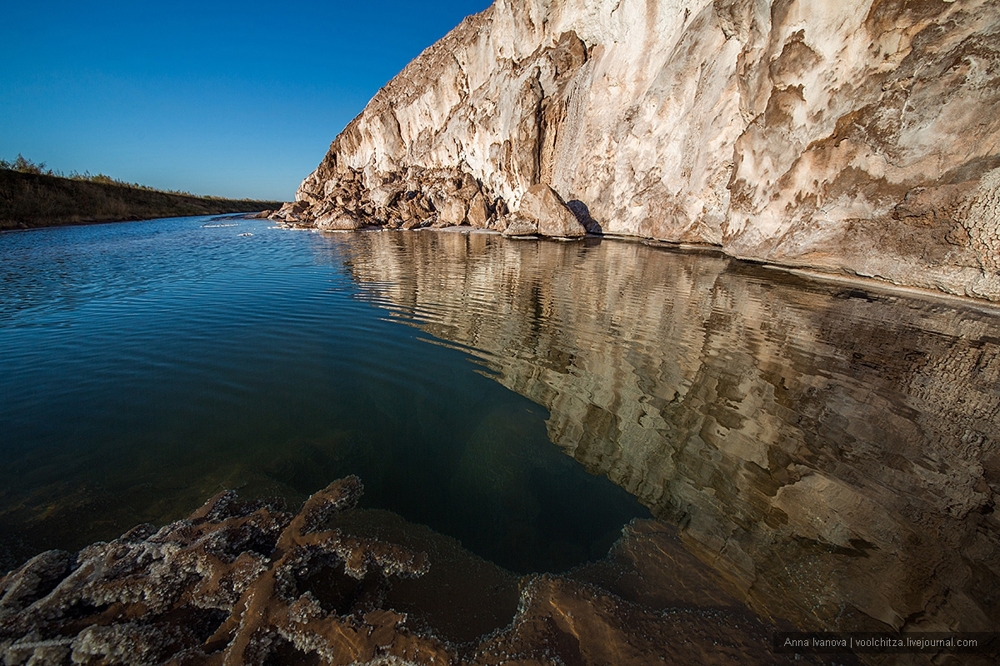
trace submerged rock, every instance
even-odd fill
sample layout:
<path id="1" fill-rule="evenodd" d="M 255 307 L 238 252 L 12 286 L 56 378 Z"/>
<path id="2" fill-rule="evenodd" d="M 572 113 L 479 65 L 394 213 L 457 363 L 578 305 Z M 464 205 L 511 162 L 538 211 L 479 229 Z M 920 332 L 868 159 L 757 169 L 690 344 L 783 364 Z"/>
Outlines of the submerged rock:
<path id="1" fill-rule="evenodd" d="M 353 212 L 342 210 L 338 210 L 318 217 L 315 221 L 315 226 L 320 229 L 331 230 L 355 230 L 361 228 L 363 225 L 362 221 Z"/>
<path id="2" fill-rule="evenodd" d="M 48 663 L 109 664 L 204 663 L 259 664 L 276 655 L 318 655 L 324 663 L 341 664 L 369 661 L 377 654 L 404 659 L 416 652 L 424 655 L 423 664 L 449 663 L 448 649 L 434 638 L 416 636 L 401 627 L 406 617 L 380 608 L 379 599 L 387 577 L 423 576 L 428 567 L 426 556 L 395 545 L 321 529 L 331 514 L 354 506 L 361 493 L 361 482 L 351 476 L 310 497 L 297 515 L 288 514 L 272 502 L 239 500 L 232 491 L 215 496 L 189 518 L 163 527 L 140 526 L 109 543 L 97 543 L 81 551 L 71 567 L 62 553 L 44 553 L 0 580 L 0 653 L 4 664 Z M 322 588 L 313 585 L 310 576 L 318 570 L 326 574 Z"/>
<path id="3" fill-rule="evenodd" d="M 332 202 L 383 224 L 416 212 L 380 194 L 391 183 L 428 196 L 448 180 L 471 184 L 441 211 L 437 223 L 503 228 L 500 205 L 520 214 L 530 187 L 544 183 L 581 212 L 588 227 L 613 234 L 719 246 L 732 256 L 870 277 L 977 298 L 1000 300 L 998 188 L 1000 181 L 1000 93 L 995 74 L 1000 64 L 1000 6 L 988 0 L 927 1 L 857 0 L 821 4 L 775 0 L 688 0 L 670 3 L 641 0 L 571 0 L 559 2 L 497 0 L 489 9 L 465 21 L 413 61 L 372 99 L 363 112 L 333 141 L 329 153 L 277 216 L 306 225 Z M 489 209 L 469 205 L 479 191 Z"/>
<path id="4" fill-rule="evenodd" d="M 793 663 L 770 650 L 770 630 L 726 592 L 709 571 L 684 551 L 673 530 L 656 520 L 631 523 L 608 558 L 568 574 L 516 576 L 468 553 L 454 540 L 381 511 L 353 510 L 362 490 L 359 479 L 348 476 L 309 498 L 296 516 L 284 511 L 279 501 L 241 501 L 232 491 L 218 494 L 188 518 L 157 529 L 145 524 L 108 543 L 94 543 L 74 557 L 59 551 L 44 552 L 0 580 L 0 664 L 50 664 L 513 664 Z"/>

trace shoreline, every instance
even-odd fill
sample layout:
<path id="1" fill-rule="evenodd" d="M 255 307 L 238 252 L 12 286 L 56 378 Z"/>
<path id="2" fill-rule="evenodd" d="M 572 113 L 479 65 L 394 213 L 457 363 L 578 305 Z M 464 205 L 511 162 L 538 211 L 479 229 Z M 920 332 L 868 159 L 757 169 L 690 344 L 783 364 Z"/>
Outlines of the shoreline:
<path id="1" fill-rule="evenodd" d="M 202 196 L 149 189 L 121 184 L 73 180 L 52 175 L 36 174 L 0 169 L 0 230 L 11 230 L 104 223 L 113 223 L 154 219 L 235 213 L 260 213 L 282 205 L 276 201 Z"/>
<path id="2" fill-rule="evenodd" d="M 48 229 L 89 226 L 104 225 L 113 225 L 131 223 L 137 223 L 176 218 L 203 217 L 228 216 L 238 216 L 250 219 L 257 219 L 259 218 L 248 217 L 264 211 L 222 211 L 194 214 L 169 214 L 128 218 L 119 218 L 106 220 L 100 219 L 91 219 L 75 221 L 64 221 L 49 223 L 35 224 L 24 226 L 0 227 L 0 234 L 37 231 Z"/>
<path id="3" fill-rule="evenodd" d="M 134 219 L 86 220 L 67 222 L 60 222 L 33 226 L 0 228 L 0 234 L 39 231 L 47 229 L 71 227 L 105 225 L 113 225 L 129 223 L 146 222 L 175 218 L 202 217 L 217 217 L 221 216 L 240 217 L 247 219 L 261 219 L 259 218 L 251 217 L 267 210 L 256 211 L 225 211 L 214 213 L 206 213 L 195 215 L 169 215 L 142 217 Z"/>
<path id="4" fill-rule="evenodd" d="M 961 305 L 982 310 L 987 314 L 1000 317 L 1000 302 L 986 300 L 924 288 L 901 285 L 871 277 L 832 273 L 828 273 L 820 270 L 770 263 L 760 263 L 761 268 L 778 271 L 806 279 L 840 284 L 866 287 L 892 295 L 943 301 L 950 305 Z M 752 264 L 749 260 L 738 259 Z"/>
<path id="5" fill-rule="evenodd" d="M 716 245 L 674 242 L 652 238 L 614 234 L 589 234 L 575 239 L 562 239 L 539 236 L 524 236 L 506 237 L 518 241 L 528 240 L 564 242 L 581 241 L 615 241 L 640 244 L 670 251 L 720 256 L 738 262 L 788 274 L 802 279 L 836 283 L 884 292 L 893 295 L 944 301 L 949 304 L 976 308 L 994 316 L 1000 316 L 1000 301 L 993 301 L 926 288 L 902 285 L 881 279 L 853 274 L 830 272 L 814 267 L 751 259 L 729 254 L 721 247 Z M 283 228 L 337 234 L 383 232 L 433 232 L 457 234 L 503 236 L 500 231 L 464 226 L 438 228 L 392 229 L 374 225 L 352 230 L 326 230 L 313 227 L 283 223 L 275 219 Z"/>
<path id="6" fill-rule="evenodd" d="M 162 526 L 140 524 L 108 542 L 97 542 L 76 553 L 46 550 L 0 578 L 0 592 L 13 589 L 0 606 L 0 657 L 15 663 L 63 663 L 71 654 L 97 657 L 129 650 L 192 663 L 246 661 L 259 654 L 277 655 L 282 663 L 367 663 L 377 657 L 414 664 L 492 666 L 497 660 L 526 661 L 544 649 L 592 663 L 603 661 L 609 644 L 626 655 L 619 663 L 638 666 L 667 648 L 676 662 L 790 664 L 797 660 L 774 652 L 768 638 L 781 627 L 756 612 L 726 580 L 686 550 L 675 527 L 656 519 L 634 520 L 624 526 L 606 555 L 563 572 L 514 573 L 465 549 L 457 540 L 388 511 L 358 508 L 364 485 L 357 476 L 348 476 L 311 495 L 296 512 L 277 500 L 240 498 L 232 489 L 214 495 L 188 517 Z M 552 637 L 573 634 L 579 625 L 604 627 L 604 632 L 581 634 L 575 645 L 566 646 Z M 629 583 L 637 578 L 656 593 L 649 595 Z"/>

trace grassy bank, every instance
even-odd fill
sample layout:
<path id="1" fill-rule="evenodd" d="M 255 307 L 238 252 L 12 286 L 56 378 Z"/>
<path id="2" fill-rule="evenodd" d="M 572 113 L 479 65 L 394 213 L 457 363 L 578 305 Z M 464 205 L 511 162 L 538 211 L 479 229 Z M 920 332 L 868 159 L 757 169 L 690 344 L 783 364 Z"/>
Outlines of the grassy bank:
<path id="1" fill-rule="evenodd" d="M 164 192 L 117 183 L 105 183 L 65 178 L 57 176 L 0 169 L 0 229 L 31 228 L 36 227 L 226 213 L 231 212 L 250 212 L 279 208 L 282 202 L 225 199 Z"/>

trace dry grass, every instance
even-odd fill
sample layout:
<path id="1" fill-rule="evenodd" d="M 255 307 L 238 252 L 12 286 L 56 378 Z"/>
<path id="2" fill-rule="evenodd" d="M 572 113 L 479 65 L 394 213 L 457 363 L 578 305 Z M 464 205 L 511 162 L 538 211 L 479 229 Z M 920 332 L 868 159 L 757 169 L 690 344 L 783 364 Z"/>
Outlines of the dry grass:
<path id="1" fill-rule="evenodd" d="M 8 229 L 118 221 L 237 212 L 250 212 L 279 208 L 282 202 L 226 199 L 163 192 L 120 184 L 97 183 L 42 174 L 23 173 L 0 168 L 0 229 Z"/>

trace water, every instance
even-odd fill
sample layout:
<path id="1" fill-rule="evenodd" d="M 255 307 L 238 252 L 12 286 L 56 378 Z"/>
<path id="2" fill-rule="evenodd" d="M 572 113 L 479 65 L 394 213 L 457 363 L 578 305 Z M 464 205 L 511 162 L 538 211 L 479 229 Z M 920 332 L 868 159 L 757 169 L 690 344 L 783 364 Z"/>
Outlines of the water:
<path id="1" fill-rule="evenodd" d="M 560 570 L 603 556 L 625 522 L 648 511 L 677 528 L 683 545 L 764 617 L 809 629 L 991 630 L 1000 623 L 1000 526 L 995 509 L 1000 488 L 1000 318 L 995 310 L 812 281 L 719 257 L 622 242 L 518 242 L 480 234 L 388 232 L 328 235 L 272 229 L 263 221 L 237 220 L 238 228 L 196 218 L 0 236 L 0 392 L 0 449 L 0 525 L 10 560 L 30 548 L 75 545 L 113 536 L 140 521 L 162 522 L 184 515 L 220 488 L 300 499 L 338 476 L 356 472 L 366 481 L 366 502 L 460 539 L 471 550 L 516 571 Z"/>
<path id="2" fill-rule="evenodd" d="M 234 488 L 246 495 L 282 495 L 294 503 L 343 475 L 357 473 L 366 484 L 365 505 L 387 509 L 461 540 L 469 549 L 516 571 L 560 570 L 604 554 L 625 521 L 648 513 L 637 501 L 605 478 L 589 474 L 547 440 L 544 408 L 490 380 L 468 354 L 438 345 L 418 330 L 387 320 L 384 311 L 365 301 L 344 265 L 345 238 L 270 229 L 265 221 L 238 220 L 235 228 L 208 217 L 59 229 L 0 236 L 0 350 L 0 457 L 0 525 L 9 565 L 36 549 L 79 547 L 96 539 L 111 539 L 138 522 L 162 523 L 184 516 L 221 488 Z"/>
<path id="3" fill-rule="evenodd" d="M 815 281 L 713 255 L 684 253 L 627 242 L 539 243 L 450 234 L 369 234 L 352 241 L 347 265 L 369 299 L 399 318 L 478 357 L 502 384 L 548 409 L 548 436 L 564 453 L 636 495 L 660 518 L 678 527 L 685 547 L 710 566 L 762 616 L 813 630 L 991 631 L 1000 625 L 1000 524 L 996 510 L 1000 492 L 1000 315 L 998 310 Z"/>

